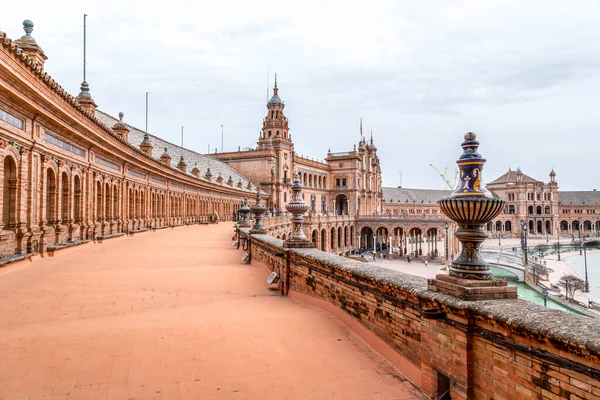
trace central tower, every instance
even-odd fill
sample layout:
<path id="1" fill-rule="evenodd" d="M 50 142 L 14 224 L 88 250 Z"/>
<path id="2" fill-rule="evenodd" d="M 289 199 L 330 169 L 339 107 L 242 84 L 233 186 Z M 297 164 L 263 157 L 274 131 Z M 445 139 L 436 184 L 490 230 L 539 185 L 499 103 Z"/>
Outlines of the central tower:
<path id="1" fill-rule="evenodd" d="M 268 113 L 266 117 L 264 118 L 262 131 L 258 143 L 259 147 L 264 147 L 276 144 L 290 148 L 291 146 L 291 141 L 289 135 L 288 120 L 284 114 L 284 110 L 285 104 L 278 95 L 277 74 L 275 74 L 275 81 L 273 91 L 273 95 L 267 104 Z"/>

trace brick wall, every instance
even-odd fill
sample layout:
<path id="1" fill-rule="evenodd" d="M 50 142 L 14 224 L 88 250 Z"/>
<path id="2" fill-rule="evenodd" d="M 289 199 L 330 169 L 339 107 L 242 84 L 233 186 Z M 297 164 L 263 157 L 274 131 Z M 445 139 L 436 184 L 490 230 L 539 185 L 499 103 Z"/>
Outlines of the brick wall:
<path id="1" fill-rule="evenodd" d="M 251 248 L 252 260 L 263 263 L 280 274 L 282 295 L 292 291 L 311 296 L 334 305 L 384 341 L 405 361 L 406 368 L 399 367 L 425 394 L 433 398 L 442 392 L 447 383 L 453 399 L 600 399 L 600 321 L 538 306 L 522 300 L 503 300 L 468 302 L 443 294 L 428 291 L 426 279 L 389 270 L 311 249 L 284 249 L 282 241 L 265 235 L 253 235 Z M 413 372 L 415 367 L 421 372 L 416 377 Z"/>

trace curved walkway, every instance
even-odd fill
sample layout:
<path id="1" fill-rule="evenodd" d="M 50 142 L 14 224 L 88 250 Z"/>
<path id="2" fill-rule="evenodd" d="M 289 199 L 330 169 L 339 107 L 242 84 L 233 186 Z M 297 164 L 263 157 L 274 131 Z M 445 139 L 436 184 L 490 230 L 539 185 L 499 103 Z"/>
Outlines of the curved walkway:
<path id="1" fill-rule="evenodd" d="M 259 265 L 245 265 L 240 262 L 241 253 L 231 247 L 232 223 L 185 227 L 145 233 L 61 251 L 56 256 L 11 265 L 0 270 L 0 399 L 333 399 L 408 399 L 423 398 L 411 384 L 344 325 L 324 311 L 278 295 L 266 288 L 266 271 Z"/>

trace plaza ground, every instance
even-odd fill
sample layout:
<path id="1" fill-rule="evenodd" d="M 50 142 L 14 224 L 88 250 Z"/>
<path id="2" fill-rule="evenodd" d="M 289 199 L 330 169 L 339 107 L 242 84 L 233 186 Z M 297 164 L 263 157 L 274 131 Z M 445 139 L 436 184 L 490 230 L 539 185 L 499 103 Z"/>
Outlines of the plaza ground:
<path id="1" fill-rule="evenodd" d="M 424 397 L 391 366 L 343 324 L 325 311 L 279 295 L 267 288 L 265 268 L 259 264 L 246 265 L 240 262 L 242 252 L 231 247 L 232 222 L 217 225 L 184 227 L 144 233 L 61 251 L 54 256 L 10 265 L 0 270 L 0 399 L 339 399 L 409 399 Z"/>

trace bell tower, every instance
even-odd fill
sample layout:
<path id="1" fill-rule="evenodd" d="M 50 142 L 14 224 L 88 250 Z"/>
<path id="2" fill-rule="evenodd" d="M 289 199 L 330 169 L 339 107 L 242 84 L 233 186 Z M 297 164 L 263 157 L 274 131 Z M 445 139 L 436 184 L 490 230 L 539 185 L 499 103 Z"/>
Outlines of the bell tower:
<path id="1" fill-rule="evenodd" d="M 278 95 L 277 74 L 275 74 L 275 81 L 273 91 L 273 95 L 267 104 L 268 113 L 263 122 L 263 126 L 260 137 L 258 141 L 259 148 L 268 147 L 272 145 L 286 147 L 291 147 L 291 139 L 289 135 L 288 120 L 284 114 L 284 110 L 285 104 Z"/>

